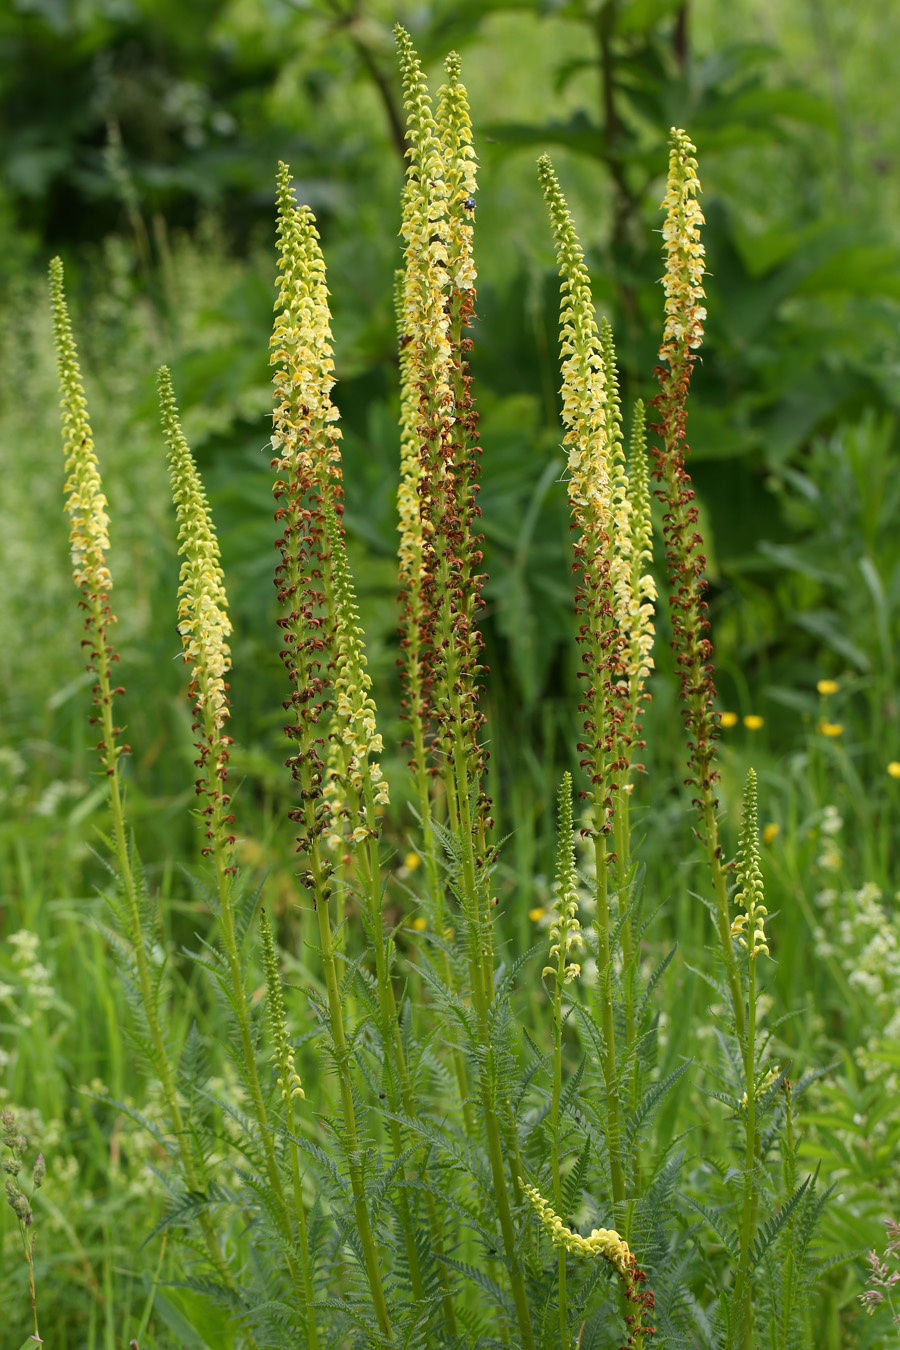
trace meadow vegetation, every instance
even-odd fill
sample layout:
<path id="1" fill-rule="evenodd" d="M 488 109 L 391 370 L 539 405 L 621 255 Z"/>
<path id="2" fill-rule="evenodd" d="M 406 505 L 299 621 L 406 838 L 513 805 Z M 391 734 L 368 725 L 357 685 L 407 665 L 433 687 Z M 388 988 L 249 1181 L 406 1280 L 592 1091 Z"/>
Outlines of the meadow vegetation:
<path id="1" fill-rule="evenodd" d="M 775 224 L 751 246 L 715 203 L 704 221 L 694 144 L 750 117 L 826 120 L 824 105 L 731 74 L 693 83 L 685 125 L 660 141 L 683 53 L 669 13 L 628 20 L 610 6 L 612 32 L 595 34 L 628 114 L 607 107 L 602 151 L 581 121 L 493 126 L 496 142 L 552 150 L 507 191 L 528 205 L 520 269 L 507 290 L 496 233 L 479 254 L 483 187 L 459 57 L 448 56 L 434 96 L 406 30 L 396 30 L 403 90 L 386 121 L 407 148 L 399 247 L 358 220 L 322 240 L 308 199 L 339 219 L 343 209 L 280 166 L 268 209 L 277 223 L 276 319 L 268 341 L 273 229 L 229 240 L 213 214 L 171 234 L 149 210 L 114 129 L 104 151 L 128 230 L 50 267 L 50 287 L 22 264 L 3 301 L 3 671 L 7 730 L 0 751 L 0 1089 L 6 1186 L 0 1307 L 12 1346 L 210 1346 L 886 1346 L 896 1344 L 900 957 L 894 856 L 900 777 L 895 671 L 898 552 L 892 357 L 897 256 L 885 245 Z M 608 174 L 609 271 L 589 265 L 591 155 Z M 474 33 L 435 9 L 424 47 Z M 861 349 L 843 342 L 853 309 L 872 320 Z M 381 49 L 357 29 L 356 58 L 383 73 Z M 596 24 L 575 5 L 559 49 Z M 854 281 L 881 260 L 881 287 Z"/>

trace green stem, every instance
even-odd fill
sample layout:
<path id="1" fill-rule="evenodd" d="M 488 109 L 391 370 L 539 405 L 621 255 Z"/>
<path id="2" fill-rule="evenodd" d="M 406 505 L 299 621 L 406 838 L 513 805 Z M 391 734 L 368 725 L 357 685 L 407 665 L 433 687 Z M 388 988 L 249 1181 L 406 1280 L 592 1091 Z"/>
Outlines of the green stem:
<path id="1" fill-rule="evenodd" d="M 565 932 L 561 936 L 553 1008 L 553 1078 L 551 1116 L 551 1162 L 556 1212 L 564 1221 L 559 1142 L 560 1132 L 560 1105 L 562 1090 L 562 993 L 565 977 L 566 949 Z M 566 1250 L 561 1246 L 558 1252 L 558 1294 L 559 1308 L 560 1350 L 568 1350 L 569 1340 L 566 1280 Z"/>
<path id="2" fill-rule="evenodd" d="M 414 717 L 414 747 L 416 763 L 416 778 L 430 896 L 437 941 L 441 974 L 447 987 L 452 989 L 454 985 L 452 968 L 445 945 L 446 913 L 439 876 L 434 833 L 431 823 L 432 806 L 428 772 L 425 766 L 424 731 L 420 719 Z M 474 1122 L 471 1109 L 465 1061 L 459 1046 L 454 1046 L 452 1053 L 453 1065 L 459 1091 L 465 1130 L 469 1139 L 474 1138 Z"/>
<path id="3" fill-rule="evenodd" d="M 640 1083 L 636 1053 L 637 1036 L 634 993 L 636 975 L 632 917 L 629 912 L 621 925 L 625 1030 L 625 1054 L 630 1064 L 630 1078 L 629 1097 L 631 1112 L 635 1111 L 638 1104 Z M 624 774 L 617 795 L 613 825 L 617 860 L 618 903 L 620 913 L 631 904 L 632 898 L 630 890 L 632 878 L 628 783 Z M 640 1149 L 636 1144 L 632 1161 L 633 1195 L 640 1196 L 642 1189 L 642 1173 Z"/>
<path id="4" fill-rule="evenodd" d="M 296 1129 L 293 1100 L 289 1089 L 286 1101 L 286 1116 L 289 1135 L 289 1152 L 291 1167 L 292 1191 L 300 1245 L 305 1300 L 307 1343 L 308 1350 L 318 1350 L 319 1341 L 314 1308 L 315 1292 L 310 1259 L 305 1203 L 303 1197 L 298 1146 L 296 1142 Z"/>
<path id="5" fill-rule="evenodd" d="M 618 1090 L 610 940 L 610 913 L 609 906 L 606 837 L 597 826 L 605 817 L 603 786 L 599 785 L 595 792 L 594 851 L 596 875 L 595 887 L 596 901 L 595 931 L 598 943 L 597 987 L 604 1044 L 603 1066 L 607 1111 L 607 1133 L 613 1198 L 616 1206 L 623 1206 L 626 1198 L 626 1188 L 621 1156 L 621 1127 Z"/>
<path id="6" fill-rule="evenodd" d="M 749 1267 L 751 1247 L 755 1236 L 757 1204 L 756 1185 L 756 1151 L 755 1049 L 756 1015 L 756 959 L 751 950 L 749 962 L 749 979 L 745 1049 L 745 1070 L 747 1098 L 744 1195 L 741 1232 L 740 1263 L 734 1298 L 735 1312 L 740 1319 L 739 1328 L 743 1350 L 753 1350 L 753 1317 L 751 1276 Z"/>
<path id="7" fill-rule="evenodd" d="M 192 1151 L 189 1146 L 175 1084 L 174 1075 L 160 1024 L 140 915 L 140 905 L 129 851 L 118 768 L 120 752 L 113 723 L 109 652 L 104 637 L 104 616 L 99 595 L 93 594 L 90 600 L 90 612 L 94 632 L 97 636 L 95 657 L 102 733 L 103 763 L 109 783 L 114 847 L 127 908 L 130 939 L 137 972 L 139 989 L 155 1058 L 155 1064 L 177 1142 L 184 1179 L 190 1192 L 198 1196 L 205 1191 Z M 203 1209 L 199 1216 L 199 1223 L 211 1262 L 219 1277 L 233 1291 L 234 1283 L 209 1214 Z"/>
<path id="8" fill-rule="evenodd" d="M 238 1025 L 244 1078 L 249 1090 L 255 1116 L 259 1129 L 269 1183 L 278 1204 L 278 1225 L 287 1250 L 293 1240 L 288 1203 L 275 1150 L 275 1135 L 271 1127 L 259 1078 L 239 949 L 236 936 L 232 895 L 233 881 L 231 867 L 233 849 L 228 840 L 223 797 L 224 778 L 220 778 L 221 731 L 216 725 L 213 707 L 205 679 L 201 676 L 203 720 L 208 750 L 205 761 L 207 798 L 211 808 L 208 831 L 215 870 L 222 942 L 230 976 L 232 1008 Z M 307 1301 L 303 1278 L 293 1257 L 288 1255 L 288 1266 L 297 1301 L 304 1307 Z"/>
<path id="9" fill-rule="evenodd" d="M 340 1091 L 344 1130 L 355 1217 L 376 1318 L 382 1334 L 391 1345 L 394 1339 L 381 1277 L 381 1264 L 368 1213 L 350 1069 L 350 1056 L 345 1033 L 329 908 L 330 891 L 318 841 L 314 801 L 306 797 L 306 829 L 310 840 L 309 857 L 323 966 L 326 982 L 331 1030 Z"/>

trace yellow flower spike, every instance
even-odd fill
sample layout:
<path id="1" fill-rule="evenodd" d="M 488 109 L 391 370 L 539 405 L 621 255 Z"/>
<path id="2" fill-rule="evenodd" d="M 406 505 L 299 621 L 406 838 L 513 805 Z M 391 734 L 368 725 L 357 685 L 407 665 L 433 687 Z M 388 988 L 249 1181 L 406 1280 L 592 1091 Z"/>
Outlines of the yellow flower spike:
<path id="1" fill-rule="evenodd" d="M 817 729 L 821 735 L 831 738 L 836 738 L 842 736 L 844 728 L 842 723 L 833 723 L 823 719 L 818 722 Z"/>
<path id="2" fill-rule="evenodd" d="M 63 265 L 58 257 L 50 263 L 50 285 L 60 385 L 64 447 L 66 458 L 66 507 L 70 522 L 70 542 L 75 584 L 98 596 L 112 590 L 112 579 L 105 560 L 109 549 L 107 503 L 102 487 L 76 349 L 63 288 Z"/>
<path id="3" fill-rule="evenodd" d="M 649 469 L 646 450 L 645 408 L 642 400 L 638 400 L 635 407 L 628 461 L 628 495 L 631 505 L 631 604 L 629 675 L 634 684 L 633 717 L 637 718 L 644 684 L 654 667 L 652 651 L 655 634 L 654 617 L 657 592 L 653 576 L 645 570 L 646 564 L 652 562 L 653 553 Z M 635 724 L 634 731 L 639 734 L 640 727 Z"/>
<path id="4" fill-rule="evenodd" d="M 412 928 L 419 932 L 425 931 L 427 928 L 427 920 L 423 917 L 417 917 L 412 922 Z"/>
<path id="5" fill-rule="evenodd" d="M 896 761 L 891 761 L 887 766 L 887 773 L 894 779 L 900 779 L 900 762 Z"/>
<path id="6" fill-rule="evenodd" d="M 720 724 L 723 728 L 728 729 L 735 727 L 738 723 L 740 719 L 738 714 L 732 711 L 725 711 L 720 714 Z"/>
<path id="7" fill-rule="evenodd" d="M 200 739 L 195 744 L 199 752 L 197 792 L 206 796 L 207 839 L 231 847 L 235 837 L 227 831 L 234 818 L 225 813 L 230 800 L 225 790 L 230 739 L 223 731 L 230 714 L 225 677 L 230 669 L 231 656 L 228 641 L 231 631 L 218 543 L 206 495 L 180 424 L 169 371 L 163 366 L 159 373 L 159 395 L 163 431 L 169 450 L 169 470 L 178 523 L 179 551 L 182 557 L 178 595 L 178 630 L 182 640 L 184 662 L 191 665 L 190 693 L 193 698 Z"/>
<path id="8" fill-rule="evenodd" d="M 572 218 L 548 156 L 538 160 L 538 172 L 551 219 L 563 289 L 560 308 L 563 443 L 568 456 L 568 495 L 576 536 L 575 549 L 581 577 L 576 600 L 580 623 L 579 641 L 585 646 L 584 660 L 593 674 L 593 685 L 584 691 L 586 757 L 582 762 L 595 784 L 594 831 L 604 834 L 610 827 L 603 784 L 608 781 L 618 729 L 629 714 L 628 645 L 636 604 L 632 587 L 631 509 L 621 443 L 617 380 L 611 330 L 607 322 L 598 330 L 588 274 Z"/>
<path id="9" fill-rule="evenodd" d="M 418 853 L 411 851 L 406 853 L 403 860 L 403 865 L 410 871 L 416 870 L 421 864 L 421 858 Z"/>
<path id="10" fill-rule="evenodd" d="M 180 575 L 178 615 L 178 630 L 181 635 L 185 662 L 192 662 L 192 687 L 196 696 L 198 710 L 210 704 L 216 729 L 222 729 L 229 714 L 224 678 L 230 669 L 230 651 L 227 640 L 231 633 L 218 544 L 205 492 L 179 422 L 169 370 L 164 366 L 159 373 L 159 394 L 164 433 L 169 447 L 169 466 L 179 528 L 178 538 L 183 559 Z"/>
<path id="11" fill-rule="evenodd" d="M 749 714 L 743 717 L 743 723 L 746 728 L 753 731 L 761 729 L 764 724 L 764 719 L 761 715 L 755 714 Z"/>
<path id="12" fill-rule="evenodd" d="M 776 822 L 769 822 L 763 827 L 762 836 L 764 844 L 769 845 L 777 838 L 780 833 L 780 825 Z"/>
<path id="13" fill-rule="evenodd" d="M 108 639 L 108 628 L 117 621 L 108 598 L 114 584 L 105 559 L 109 548 L 107 502 L 102 487 L 74 338 L 65 297 L 63 265 L 57 256 L 50 263 L 50 289 L 62 415 L 62 434 L 65 456 L 65 488 L 73 578 L 82 593 L 86 634 L 83 644 L 87 657 L 87 669 L 94 674 L 93 700 L 102 735 L 96 749 L 108 777 L 115 776 L 118 760 L 130 747 L 116 743 L 121 729 L 113 724 L 114 696 L 125 694 L 122 685 L 113 687 L 112 666 L 120 659 Z"/>
<path id="14" fill-rule="evenodd" d="M 755 771 L 751 768 L 748 773 L 744 796 L 744 805 L 737 866 L 738 889 L 734 897 L 735 903 L 743 907 L 743 912 L 733 922 L 731 932 L 748 952 L 752 961 L 762 952 L 769 954 L 764 925 L 767 910 L 764 903 L 764 893 L 760 863 L 758 831 L 757 783 Z"/>
<path id="15" fill-rule="evenodd" d="M 827 696 L 838 693 L 840 687 L 837 681 L 830 679 L 822 679 L 817 682 L 816 688 L 820 695 Z"/>
<path id="16" fill-rule="evenodd" d="M 542 907 L 533 907 L 528 912 L 528 917 L 532 922 L 536 923 L 543 919 L 547 911 Z"/>
<path id="17" fill-rule="evenodd" d="M 324 264 L 313 214 L 307 206 L 296 207 L 289 166 L 280 162 L 278 176 L 279 291 L 275 307 L 278 312 L 270 342 L 270 364 L 274 366 L 275 409 L 272 442 L 276 468 L 304 487 L 316 480 L 322 486 L 328 478 L 340 479 L 338 411 L 330 396 L 335 383 L 331 329 Z"/>
<path id="18" fill-rule="evenodd" d="M 664 280 L 666 318 L 661 356 L 678 361 L 684 360 L 688 351 L 701 346 L 706 309 L 699 303 L 706 296 L 702 283 L 705 257 L 700 232 L 704 218 L 697 199 L 700 189 L 695 148 L 684 131 L 672 127 L 667 193 L 660 206 L 666 213 L 663 233 L 666 261 Z"/>

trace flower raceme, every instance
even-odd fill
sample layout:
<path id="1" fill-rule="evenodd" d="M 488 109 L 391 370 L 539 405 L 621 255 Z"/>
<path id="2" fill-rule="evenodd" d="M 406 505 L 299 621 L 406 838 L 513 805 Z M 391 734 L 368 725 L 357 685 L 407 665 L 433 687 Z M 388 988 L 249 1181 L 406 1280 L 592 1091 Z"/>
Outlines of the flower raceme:
<path id="1" fill-rule="evenodd" d="M 473 444 L 477 425 L 467 359 L 473 343 L 466 333 L 474 317 L 475 275 L 471 248 L 477 172 L 466 95 L 460 80 L 459 58 L 453 53 L 446 62 L 447 77 L 434 111 L 421 66 L 407 32 L 396 28 L 408 125 L 408 168 L 403 200 L 404 276 L 398 290 L 401 336 L 403 462 L 400 501 L 403 671 L 408 715 L 427 722 L 427 736 L 414 727 L 416 763 L 423 758 L 425 740 L 437 737 L 444 755 L 432 757 L 435 767 L 451 763 L 457 738 L 465 742 L 466 780 L 455 787 L 457 797 L 474 795 L 476 825 L 486 822 L 489 803 L 479 786 L 486 756 L 478 737 L 484 720 L 478 706 L 481 636 L 475 623 L 482 605 L 480 564 L 482 556 L 477 499 L 480 447 Z"/>
<path id="2" fill-rule="evenodd" d="M 165 366 L 159 372 L 159 394 L 163 429 L 169 452 L 169 467 L 178 524 L 179 548 L 182 558 L 178 596 L 178 629 L 183 645 L 183 661 L 191 666 L 190 692 L 194 700 L 194 730 L 199 732 L 196 792 L 206 796 L 207 839 L 232 847 L 235 837 L 227 832 L 234 819 L 225 812 L 230 800 L 225 788 L 231 738 L 223 731 L 230 715 L 226 679 L 232 661 L 228 641 L 231 631 L 218 543 L 205 492 L 180 425 L 170 374 Z"/>
<path id="3" fill-rule="evenodd" d="M 628 1244 L 615 1229 L 596 1228 L 586 1238 L 574 1232 L 565 1224 L 536 1188 L 525 1182 L 522 1188 L 554 1246 L 561 1247 L 576 1257 L 606 1261 L 619 1276 L 626 1300 L 638 1305 L 637 1315 L 628 1319 L 630 1330 L 628 1346 L 642 1347 L 644 1335 L 655 1335 L 655 1328 L 644 1324 L 644 1317 L 654 1309 L 654 1296 L 651 1290 L 640 1288 L 646 1281 L 646 1274 L 640 1269 Z"/>
<path id="4" fill-rule="evenodd" d="M 66 508 L 70 523 L 70 547 L 75 585 L 81 589 L 86 635 L 81 644 L 89 653 L 87 666 L 98 678 L 92 689 L 97 713 L 90 721 L 102 724 L 103 737 L 96 748 L 108 777 L 114 775 L 118 758 L 130 748 L 115 742 L 122 728 L 112 725 L 111 709 L 113 696 L 124 694 L 124 687 L 111 688 L 111 667 L 120 657 L 108 640 L 107 629 L 117 621 L 108 598 L 114 584 L 105 558 L 109 550 L 107 500 L 103 491 L 73 333 L 65 297 L 63 265 L 58 256 L 50 263 L 50 287 L 62 413 L 62 427 L 66 476 Z"/>
<path id="5" fill-rule="evenodd" d="M 617 757 L 617 735 L 627 707 L 627 665 L 623 620 L 631 610 L 631 525 L 610 330 L 601 337 L 594 316 L 589 277 L 571 216 L 548 157 L 539 159 L 538 170 L 550 214 L 563 286 L 560 316 L 562 367 L 562 418 L 566 429 L 563 441 L 567 456 L 569 502 L 576 537 L 575 550 L 580 579 L 576 602 L 581 625 L 583 698 L 585 740 L 578 747 L 585 757 L 580 762 L 590 775 L 595 803 L 594 830 L 605 834 L 610 828 L 611 803 L 608 794 L 612 776 L 620 765 Z"/>

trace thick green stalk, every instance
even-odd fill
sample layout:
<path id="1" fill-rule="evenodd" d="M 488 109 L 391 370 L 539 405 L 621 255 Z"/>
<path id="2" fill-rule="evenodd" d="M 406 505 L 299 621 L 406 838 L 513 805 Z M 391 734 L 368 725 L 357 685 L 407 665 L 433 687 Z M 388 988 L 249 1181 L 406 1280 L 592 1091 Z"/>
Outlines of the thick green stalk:
<path id="1" fill-rule="evenodd" d="M 286 1247 L 293 1241 L 287 1198 L 275 1149 L 275 1135 L 271 1125 L 259 1078 L 239 949 L 237 944 L 232 897 L 232 845 L 227 842 L 227 827 L 218 758 L 210 752 L 205 761 L 207 797 L 212 809 L 208 828 L 215 871 L 222 942 L 230 976 L 232 1008 L 237 1022 L 241 1048 L 243 1069 L 260 1135 L 269 1182 L 278 1203 L 278 1222 Z M 222 736 L 215 722 L 213 706 L 205 680 L 201 677 L 203 716 L 207 745 L 211 746 Z M 307 1302 L 303 1274 L 290 1254 L 287 1259 L 295 1295 L 302 1307 Z"/>
<path id="2" fill-rule="evenodd" d="M 640 1082 L 636 1057 L 637 1033 L 635 1011 L 635 985 L 636 975 L 632 917 L 630 912 L 621 924 L 621 941 L 624 973 L 623 982 L 625 1037 L 624 1054 L 631 1062 L 631 1073 L 629 1098 L 631 1111 L 636 1110 L 639 1098 Z M 622 783 L 617 794 L 613 824 L 616 849 L 619 911 L 633 902 L 630 888 L 633 877 L 630 830 L 628 783 Z M 632 1161 L 632 1196 L 637 1197 L 642 1194 L 642 1170 L 640 1148 L 636 1144 Z M 626 1237 L 630 1236 L 630 1222 L 626 1228 Z"/>
<path id="3" fill-rule="evenodd" d="M 326 983 L 330 1021 L 341 1099 L 346 1147 L 355 1214 L 373 1305 L 381 1334 L 392 1344 L 394 1339 L 382 1283 L 380 1259 L 368 1213 L 350 1069 L 350 1055 L 345 1033 L 329 908 L 330 889 L 317 835 L 314 802 L 308 798 L 305 805 L 306 825 L 310 841 L 309 862 L 313 881 L 314 899 L 319 931 L 320 947 Z"/>
<path id="4" fill-rule="evenodd" d="M 746 1038 L 744 1043 L 745 1073 L 747 1088 L 747 1108 L 745 1124 L 745 1172 L 740 1247 L 740 1263 L 735 1287 L 734 1308 L 739 1320 L 737 1328 L 740 1344 L 744 1350 L 753 1350 L 753 1316 L 750 1254 L 755 1235 L 758 1198 L 756 1172 L 757 1162 L 755 1065 L 756 999 L 756 958 L 751 954 L 749 965 L 749 979 Z M 735 1344 L 733 1335 L 729 1344 Z"/>
<path id="5" fill-rule="evenodd" d="M 292 1194 L 299 1238 L 305 1301 L 307 1341 L 307 1350 L 318 1350 L 319 1340 L 314 1308 L 315 1292 L 311 1267 L 305 1203 L 303 1195 L 298 1146 L 295 1139 L 296 1129 L 293 1101 L 289 1091 L 286 1100 L 286 1125 L 290 1137 L 288 1144 L 291 1168 Z"/>
<path id="6" fill-rule="evenodd" d="M 472 828 L 467 787 L 467 750 L 458 719 L 454 727 L 453 753 L 456 805 L 459 815 L 459 837 L 463 855 L 462 891 L 470 928 L 474 927 L 477 935 L 474 941 L 470 938 L 470 971 L 478 1037 L 482 1060 L 480 1075 L 481 1101 L 497 1209 L 500 1222 L 517 1320 L 524 1350 L 532 1350 L 535 1344 L 523 1271 L 517 1252 L 499 1124 L 494 1099 L 496 1064 L 490 1034 L 489 1009 L 493 994 L 493 961 L 489 968 L 489 986 L 486 977 L 486 954 L 481 938 L 484 922 L 476 875 Z"/>
<path id="7" fill-rule="evenodd" d="M 596 914 L 594 925 L 598 946 L 597 992 L 604 1043 L 603 1069 L 607 1111 L 607 1131 L 613 1199 L 617 1206 L 624 1205 L 626 1198 L 626 1187 L 621 1155 L 621 1127 L 617 1072 L 610 939 L 610 915 L 608 889 L 608 859 L 605 836 L 597 827 L 597 820 L 603 818 L 605 810 L 602 798 L 598 800 L 602 787 L 595 792 L 595 827 L 594 842 Z"/>
<path id="8" fill-rule="evenodd" d="M 783 1314 L 780 1350 L 790 1350 L 790 1331 L 793 1308 L 794 1276 L 793 1235 L 795 1220 L 793 1216 L 788 1220 L 782 1279 Z M 796 1185 L 796 1152 L 791 1084 L 786 1078 L 783 1087 L 785 1095 L 785 1132 L 784 1161 L 785 1203 L 789 1202 L 794 1193 Z"/>
<path id="9" fill-rule="evenodd" d="M 135 960 L 142 1003 L 153 1048 L 158 1072 L 171 1123 L 176 1136 L 184 1178 L 190 1193 L 201 1194 L 206 1188 L 190 1145 L 178 1099 L 173 1070 L 160 1023 L 142 928 L 137 888 L 128 847 L 124 812 L 118 770 L 119 754 L 113 720 L 109 655 L 101 638 L 94 653 L 99 694 L 103 762 L 109 783 L 114 846 L 127 907 L 131 944 Z M 234 1288 L 234 1283 L 209 1214 L 201 1210 L 199 1222 L 209 1257 L 218 1275 L 230 1290 Z M 99 596 L 91 595 L 90 610 L 95 632 L 102 633 L 103 617 Z"/>
<path id="10" fill-rule="evenodd" d="M 558 965 L 553 1005 L 553 1077 L 551 1111 L 551 1162 L 556 1210 L 562 1217 L 563 1203 L 559 1142 L 560 1132 L 560 1105 L 562 1090 L 562 997 L 566 968 L 566 944 L 564 939 L 559 943 Z M 569 1341 L 566 1277 L 566 1248 L 561 1246 L 558 1251 L 558 1283 L 560 1350 L 568 1350 Z"/>

